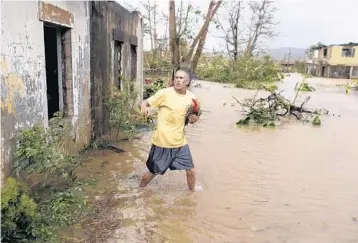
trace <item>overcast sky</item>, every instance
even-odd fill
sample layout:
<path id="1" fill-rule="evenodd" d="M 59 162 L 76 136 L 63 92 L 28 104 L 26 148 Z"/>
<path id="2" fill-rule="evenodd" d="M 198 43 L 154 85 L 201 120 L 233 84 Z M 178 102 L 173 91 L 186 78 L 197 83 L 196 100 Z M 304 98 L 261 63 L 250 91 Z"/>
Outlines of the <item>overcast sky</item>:
<path id="1" fill-rule="evenodd" d="M 276 39 L 265 41 L 266 48 L 291 47 L 305 48 L 320 41 L 326 44 L 335 44 L 351 42 L 358 42 L 358 0 L 282 0 L 274 2 L 278 10 L 275 15 L 276 19 L 279 23 L 276 29 L 279 35 Z M 184 2 L 189 2 L 200 7 L 206 13 L 209 4 L 209 0 L 184 0 Z M 211 50 L 221 42 L 217 38 L 208 36 L 206 43 L 205 50 Z M 168 12 L 169 5 L 168 0 L 156 0 L 158 8 Z M 133 6 L 139 6 L 141 0 L 116 0 L 125 6 L 124 2 L 129 3 Z M 148 39 L 145 43 L 145 50 L 149 47 Z M 176 0 L 176 4 L 180 4 L 180 0 Z M 143 0 L 146 2 L 149 0 Z"/>

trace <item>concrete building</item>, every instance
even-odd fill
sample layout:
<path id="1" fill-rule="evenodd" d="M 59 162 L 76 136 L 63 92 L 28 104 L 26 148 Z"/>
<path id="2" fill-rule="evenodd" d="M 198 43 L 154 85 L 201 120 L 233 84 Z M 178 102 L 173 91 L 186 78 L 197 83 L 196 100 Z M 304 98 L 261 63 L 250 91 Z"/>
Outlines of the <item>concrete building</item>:
<path id="1" fill-rule="evenodd" d="M 328 46 L 324 45 L 314 48 L 310 50 L 307 56 L 306 62 L 306 72 L 311 74 L 317 76 L 332 78 L 358 78 L 358 43 L 353 43 L 351 42 L 346 44 L 332 45 Z"/>
<path id="2" fill-rule="evenodd" d="M 142 20 L 138 12 L 130 12 L 117 3 L 112 1 L 109 2 L 100 1 L 93 2 L 91 16 L 92 20 L 91 35 L 91 68 L 93 75 L 92 95 L 94 131 L 96 137 L 100 137 L 108 133 L 109 126 L 108 121 L 108 115 L 103 103 L 103 99 L 107 92 L 112 86 L 121 88 L 123 79 L 131 80 L 136 83 L 137 90 L 143 90 L 143 39 Z M 139 95 L 138 100 L 142 100 L 142 95 Z"/>
<path id="3" fill-rule="evenodd" d="M 71 126 L 68 143 L 70 149 L 79 150 L 88 144 L 95 135 L 103 135 L 103 130 L 105 113 L 99 100 L 104 97 L 104 87 L 108 87 L 112 84 L 118 84 L 118 72 L 135 80 L 138 88 L 142 89 L 143 84 L 142 67 L 142 21 L 139 13 L 132 13 L 115 2 L 109 1 L 100 2 L 78 1 L 31 1 L 25 2 L 1 1 L 1 155 L 1 162 L 6 163 L 12 160 L 15 143 L 13 136 L 20 128 L 30 127 L 36 124 L 48 126 L 48 122 L 56 112 L 62 113 Z"/>

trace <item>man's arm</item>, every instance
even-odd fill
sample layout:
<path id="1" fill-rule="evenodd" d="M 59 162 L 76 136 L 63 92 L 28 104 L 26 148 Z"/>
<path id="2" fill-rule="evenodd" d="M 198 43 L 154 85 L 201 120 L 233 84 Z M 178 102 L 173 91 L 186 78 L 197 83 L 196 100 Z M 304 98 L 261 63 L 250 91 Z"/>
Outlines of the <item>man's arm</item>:
<path id="1" fill-rule="evenodd" d="M 144 115 L 148 115 L 149 111 L 149 108 L 150 106 L 147 100 L 143 100 L 141 104 L 141 111 Z"/>
<path id="2" fill-rule="evenodd" d="M 162 105 L 165 99 L 166 89 L 162 89 L 158 91 L 154 94 L 154 95 L 145 100 L 141 103 L 141 112 L 146 115 L 149 113 L 149 106 L 152 107 L 158 107 Z"/>

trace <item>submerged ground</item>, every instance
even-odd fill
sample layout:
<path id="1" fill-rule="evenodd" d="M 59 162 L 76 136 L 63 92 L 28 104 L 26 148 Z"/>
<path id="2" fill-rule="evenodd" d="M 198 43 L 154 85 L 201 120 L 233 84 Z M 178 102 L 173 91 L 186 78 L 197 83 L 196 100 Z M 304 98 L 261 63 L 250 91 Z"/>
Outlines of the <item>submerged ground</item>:
<path id="1" fill-rule="evenodd" d="M 145 192 L 139 192 L 137 187 L 141 176 L 145 169 L 145 162 L 150 146 L 150 133 L 142 134 L 142 139 L 118 144 L 127 151 L 121 155 L 110 151 L 94 151 L 86 154 L 87 164 L 81 169 L 80 176 L 96 180 L 96 184 L 87 191 L 92 202 L 100 202 L 107 219 L 93 222 L 71 231 L 72 236 L 80 242 L 87 237 L 87 242 L 132 242 L 183 242 L 270 243 L 309 243 L 358 242 L 358 211 L 357 207 L 358 193 L 356 189 L 358 182 L 358 92 L 352 92 L 347 95 L 344 88 L 335 84 L 346 84 L 344 80 L 312 78 L 307 81 L 317 90 L 302 95 L 301 99 L 307 95 L 312 95 L 309 105 L 318 108 L 324 107 L 335 115 L 322 117 L 322 126 L 318 127 L 297 122 L 293 122 L 277 128 L 237 128 L 235 123 L 241 117 L 240 108 L 231 96 L 241 99 L 252 96 L 256 92 L 242 89 L 229 88 L 222 84 L 198 81 L 202 86 L 192 89 L 201 100 L 205 109 L 200 122 L 186 129 L 197 171 L 197 179 L 200 190 L 192 194 L 188 193 L 184 172 L 169 171 L 163 176 L 156 177 Z M 290 74 L 278 88 L 284 90 L 285 96 L 290 97 L 294 94 L 294 85 L 302 78 L 297 74 Z"/>

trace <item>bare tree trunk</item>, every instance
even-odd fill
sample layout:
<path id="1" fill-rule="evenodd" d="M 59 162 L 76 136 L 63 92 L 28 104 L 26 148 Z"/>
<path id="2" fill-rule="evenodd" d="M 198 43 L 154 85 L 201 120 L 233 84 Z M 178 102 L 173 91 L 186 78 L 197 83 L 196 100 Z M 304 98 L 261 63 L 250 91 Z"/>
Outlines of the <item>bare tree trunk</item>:
<path id="1" fill-rule="evenodd" d="M 209 6 L 207 14 L 205 18 L 205 21 L 203 25 L 198 34 L 192 43 L 190 48 L 185 58 L 184 57 L 184 61 L 188 61 L 192 59 L 195 48 L 200 40 L 205 36 L 206 37 L 205 31 L 207 33 L 208 28 L 211 20 L 213 16 L 212 13 L 213 6 L 214 8 L 216 4 L 220 5 L 222 1 L 219 1 L 217 2 L 213 0 L 211 0 Z M 205 39 L 204 40 L 205 42 Z"/>
<path id="2" fill-rule="evenodd" d="M 154 60 L 158 60 L 159 48 L 158 42 L 157 27 L 157 7 L 156 0 L 154 0 L 153 11 L 153 29 L 154 43 L 154 47 L 153 58 Z"/>
<path id="3" fill-rule="evenodd" d="M 192 62 L 192 69 L 194 73 L 195 73 L 200 57 L 202 53 L 209 28 L 209 24 L 212 20 L 216 13 L 222 1 L 218 1 L 213 7 L 213 8 L 208 10 L 209 14 L 209 18 L 207 22 L 208 22 L 206 28 L 204 28 L 202 34 L 201 34 L 198 46 Z"/>
<path id="4" fill-rule="evenodd" d="M 179 43 L 176 32 L 176 27 L 175 8 L 175 2 L 174 0 L 170 0 L 169 7 L 169 31 L 170 37 L 169 35 L 170 41 L 170 45 L 172 56 L 172 63 L 173 67 L 172 71 L 171 80 L 169 80 L 169 85 L 171 85 L 171 83 L 174 77 L 174 73 L 179 69 L 180 57 Z"/>
<path id="5" fill-rule="evenodd" d="M 154 47 L 153 33 L 152 18 L 152 7 L 150 1 L 151 0 L 148 0 L 148 5 L 145 6 L 148 12 L 148 17 L 147 15 L 149 24 L 149 30 L 151 45 L 151 51 L 153 51 Z"/>
<path id="6" fill-rule="evenodd" d="M 182 59 L 182 66 L 180 63 L 180 52 L 179 47 L 180 37 L 181 33 L 176 33 L 175 8 L 175 4 L 174 0 L 170 0 L 169 5 L 169 20 L 170 40 L 170 44 L 171 48 L 173 69 L 172 72 L 172 79 L 173 81 L 175 71 L 177 71 L 180 66 L 184 68 L 189 70 L 185 70 L 190 72 L 191 67 L 193 62 L 194 62 L 196 68 L 199 59 L 203 50 L 205 44 L 205 40 L 208 32 L 209 25 L 223 0 L 211 0 L 209 6 L 207 14 L 204 23 L 196 37 L 192 43 L 188 52 Z M 199 42 L 198 48 L 196 50 L 195 56 L 193 59 L 193 54 L 196 46 Z M 188 6 L 188 10 L 186 18 L 187 19 L 190 8 Z M 182 31 L 182 23 L 180 23 L 180 31 Z"/>
<path id="7" fill-rule="evenodd" d="M 157 31 L 156 29 L 157 25 L 156 21 L 157 13 L 156 8 L 157 10 L 156 0 L 154 0 L 153 11 L 153 27 L 154 43 L 154 48 L 156 52 L 158 48 L 158 42 Z"/>
<path id="8" fill-rule="evenodd" d="M 268 0 L 262 0 L 261 4 L 256 2 L 249 2 L 249 6 L 252 11 L 252 15 L 249 38 L 246 50 L 246 55 L 252 56 L 253 52 L 257 47 L 257 43 L 260 38 L 264 36 L 269 37 L 274 37 L 276 34 L 273 27 L 277 24 L 273 22 L 274 16 L 274 12 L 276 11 L 276 7 L 272 7 L 272 1 Z"/>
<path id="9" fill-rule="evenodd" d="M 236 61 L 238 58 L 240 50 L 240 46 L 244 43 L 240 40 L 241 34 L 239 26 L 241 17 L 241 12 L 243 8 L 242 6 L 242 2 L 240 1 L 236 1 L 238 2 L 234 2 L 228 3 L 229 2 L 224 3 L 224 7 L 226 10 L 225 17 L 227 14 L 228 18 L 228 23 L 229 27 L 225 27 L 228 25 L 224 25 L 220 19 L 220 18 L 216 19 L 219 26 L 224 34 L 224 38 L 226 45 L 226 49 L 232 60 Z"/>
<path id="10" fill-rule="evenodd" d="M 239 20 L 241 16 L 241 3 L 240 1 L 236 4 L 238 4 L 237 8 L 233 16 L 232 22 L 233 22 L 232 28 L 233 34 L 234 50 L 233 57 L 234 55 L 234 59 L 236 62 L 238 58 L 239 46 Z"/>
<path id="11" fill-rule="evenodd" d="M 205 44 L 205 42 L 209 28 L 209 25 L 216 13 L 222 1 L 218 1 L 218 2 L 211 1 L 209 7 L 207 15 L 203 26 L 201 30 L 198 35 L 199 39 L 199 43 L 192 61 L 192 71 L 195 73 L 197 66 Z M 194 48 L 193 49 L 189 51 L 188 55 L 192 55 Z"/>

